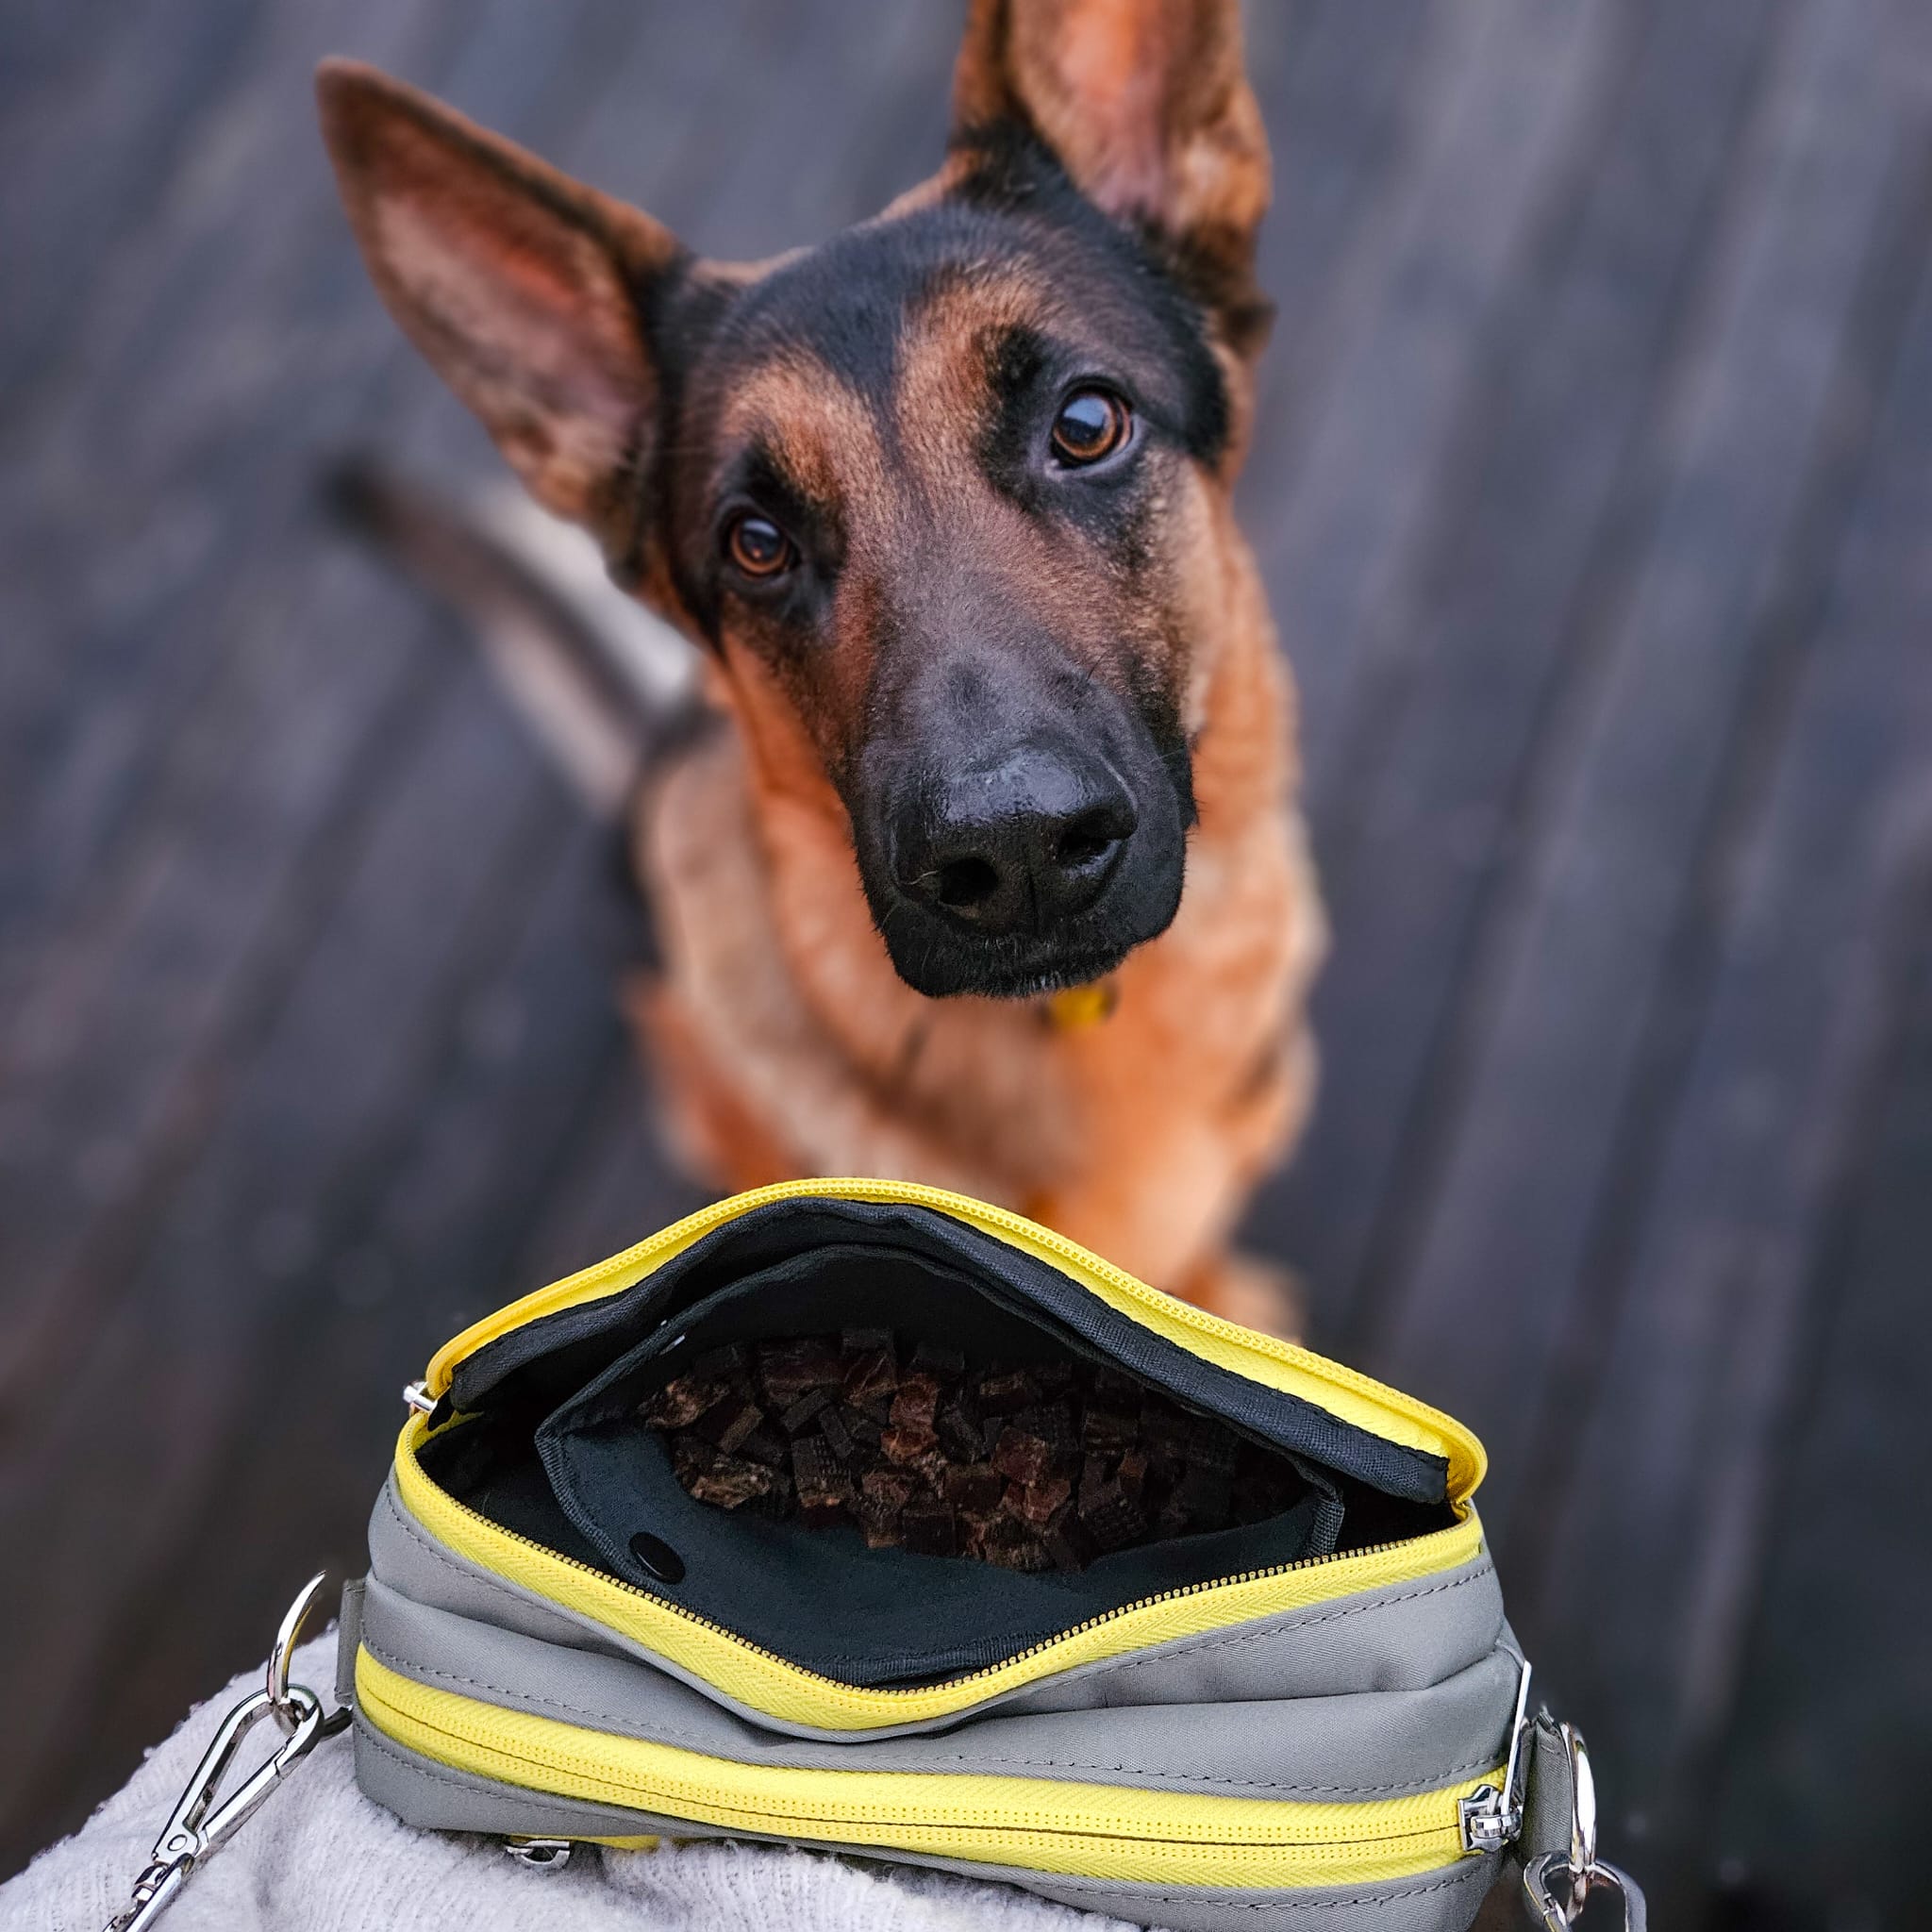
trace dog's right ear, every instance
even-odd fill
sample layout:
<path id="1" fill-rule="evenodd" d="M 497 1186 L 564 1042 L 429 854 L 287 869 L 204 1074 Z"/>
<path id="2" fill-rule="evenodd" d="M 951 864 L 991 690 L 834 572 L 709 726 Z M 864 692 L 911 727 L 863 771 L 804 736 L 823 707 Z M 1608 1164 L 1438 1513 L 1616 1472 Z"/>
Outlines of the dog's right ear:
<path id="1" fill-rule="evenodd" d="M 675 238 L 647 216 L 582 185 L 415 90 L 362 64 L 331 59 L 317 74 L 322 128 L 363 258 L 386 305 L 411 341 L 476 415 L 532 493 L 550 510 L 589 526 L 613 563 L 632 562 L 658 414 L 658 382 L 641 316 L 649 285 L 684 257 Z"/>

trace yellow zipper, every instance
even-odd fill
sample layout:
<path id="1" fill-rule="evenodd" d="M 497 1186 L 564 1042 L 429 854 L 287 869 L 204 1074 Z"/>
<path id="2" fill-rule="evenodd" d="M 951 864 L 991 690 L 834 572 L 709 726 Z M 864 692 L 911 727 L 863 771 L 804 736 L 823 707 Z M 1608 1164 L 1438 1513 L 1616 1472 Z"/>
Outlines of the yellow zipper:
<path id="1" fill-rule="evenodd" d="M 624 1291 L 719 1226 L 772 1203 L 807 1197 L 918 1206 L 958 1219 L 1060 1268 L 1113 1307 L 1190 1352 L 1264 1385 L 1302 1396 L 1341 1419 L 1448 1461 L 1448 1500 L 1460 1507 L 1480 1484 L 1487 1461 L 1480 1441 L 1452 1418 L 1420 1401 L 1302 1348 L 1242 1327 L 1148 1285 L 1066 1238 L 1018 1214 L 951 1191 L 921 1184 L 863 1178 L 818 1178 L 777 1184 L 710 1205 L 623 1253 L 527 1295 L 467 1327 L 434 1355 L 425 1377 L 431 1397 L 446 1393 L 457 1364 L 484 1346 L 537 1319 Z"/>
<path id="2" fill-rule="evenodd" d="M 1440 1870 L 1463 1857 L 1458 1802 L 1499 1775 L 1499 1769 L 1453 1786 L 1407 1797 L 1341 1803 L 1214 1795 L 981 1774 L 804 1770 L 737 1762 L 513 1709 L 418 1682 L 386 1667 L 363 1648 L 356 1659 L 357 1704 L 364 1719 L 393 1741 L 440 1764 L 522 1788 L 745 1832 L 934 1855 L 1038 1871 L 1122 1881 L 1260 1888 L 1370 1883 Z"/>
<path id="3" fill-rule="evenodd" d="M 1311 1557 L 1168 1590 L 1101 1613 L 994 1664 L 936 1685 L 904 1688 L 861 1688 L 805 1669 L 700 1614 L 497 1524 L 451 1496 L 422 1469 L 416 1451 L 430 1430 L 420 1413 L 404 1424 L 393 1467 L 400 1504 L 435 1541 L 488 1571 L 576 1611 L 680 1666 L 750 1710 L 823 1729 L 858 1730 L 952 1715 L 1048 1675 L 1172 1641 L 1459 1568 L 1483 1552 L 1482 1530 L 1472 1506 L 1452 1527 L 1409 1540 Z"/>

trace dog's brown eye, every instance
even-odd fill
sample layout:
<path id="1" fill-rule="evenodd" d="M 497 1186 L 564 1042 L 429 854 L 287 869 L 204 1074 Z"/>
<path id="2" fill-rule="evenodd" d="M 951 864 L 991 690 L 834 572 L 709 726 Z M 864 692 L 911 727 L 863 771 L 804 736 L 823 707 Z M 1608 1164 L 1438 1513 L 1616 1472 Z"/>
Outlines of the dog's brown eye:
<path id="1" fill-rule="evenodd" d="M 1065 463 L 1078 466 L 1091 464 L 1119 449 L 1126 437 L 1131 423 L 1125 405 L 1110 392 L 1094 388 L 1077 391 L 1063 404 L 1053 426 L 1052 440 L 1056 455 Z"/>
<path id="2" fill-rule="evenodd" d="M 771 578 L 789 567 L 793 558 L 791 542 L 777 525 L 766 517 L 752 512 L 736 518 L 727 533 L 727 548 L 732 562 L 746 575 L 757 578 Z"/>

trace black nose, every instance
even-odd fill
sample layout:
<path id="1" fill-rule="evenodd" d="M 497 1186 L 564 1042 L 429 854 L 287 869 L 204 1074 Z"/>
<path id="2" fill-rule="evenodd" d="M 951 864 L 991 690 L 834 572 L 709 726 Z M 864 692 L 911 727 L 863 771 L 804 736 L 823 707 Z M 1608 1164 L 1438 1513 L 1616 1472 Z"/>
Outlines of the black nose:
<path id="1" fill-rule="evenodd" d="M 896 875 L 902 890 L 990 937 L 1023 932 L 1041 933 L 1094 904 L 1138 824 L 1133 801 L 1119 779 L 1104 765 L 1074 756 L 1029 748 L 989 771 L 967 772 L 920 788 L 895 818 Z"/>

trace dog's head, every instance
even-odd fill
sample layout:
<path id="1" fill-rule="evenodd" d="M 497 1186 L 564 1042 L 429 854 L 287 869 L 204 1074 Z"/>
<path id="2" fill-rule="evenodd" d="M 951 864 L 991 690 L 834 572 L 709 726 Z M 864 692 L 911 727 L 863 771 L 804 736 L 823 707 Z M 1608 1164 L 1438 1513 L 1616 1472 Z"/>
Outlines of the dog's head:
<path id="1" fill-rule="evenodd" d="M 1243 72 L 1236 0 L 974 0 L 956 80 L 956 125 L 942 172 L 874 219 L 816 248 L 749 269 L 702 262 L 651 218 L 592 192 L 374 71 L 332 62 L 320 76 L 324 126 L 356 230 L 378 288 L 405 330 L 475 412 L 539 501 L 592 530 L 617 576 L 717 652 L 763 784 L 847 818 L 866 896 L 898 974 L 921 992 L 1018 995 L 1094 979 L 1168 924 L 1178 907 L 1193 807 L 1191 745 L 1226 612 L 1225 501 L 1244 434 L 1247 363 L 1268 318 L 1251 281 L 1254 233 L 1269 192 L 1266 143 Z"/>

